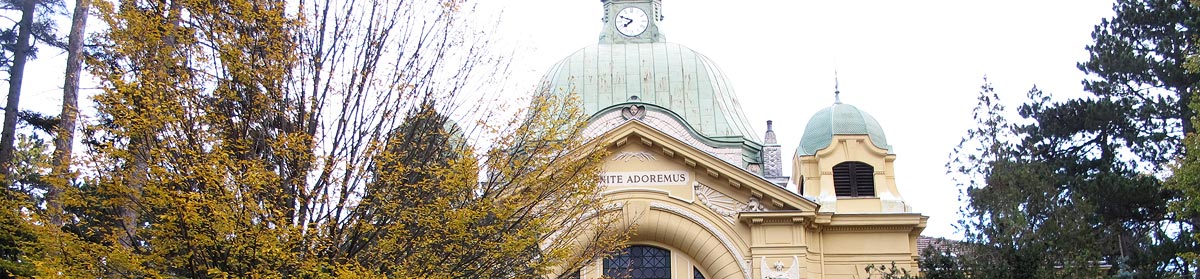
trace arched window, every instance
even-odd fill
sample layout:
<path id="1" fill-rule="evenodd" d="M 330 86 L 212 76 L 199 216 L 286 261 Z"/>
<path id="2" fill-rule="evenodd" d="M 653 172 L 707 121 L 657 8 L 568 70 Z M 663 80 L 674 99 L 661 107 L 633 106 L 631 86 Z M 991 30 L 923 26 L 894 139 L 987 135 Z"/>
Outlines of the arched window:
<path id="1" fill-rule="evenodd" d="M 875 196 L 874 170 L 872 166 L 861 162 L 850 161 L 837 164 L 833 168 L 834 184 L 837 197 L 871 197 Z"/>
<path id="2" fill-rule="evenodd" d="M 805 191 L 804 193 L 805 187 L 805 177 L 802 175 L 801 175 L 799 180 L 800 182 L 798 186 L 798 193 L 801 195 L 805 195 Z"/>
<path id="3" fill-rule="evenodd" d="M 705 278 L 701 272 L 698 269 L 694 268 L 693 271 L 693 279 L 705 279 Z"/>
<path id="4" fill-rule="evenodd" d="M 656 247 L 643 245 L 634 245 L 626 248 L 617 254 L 608 257 L 603 260 L 603 267 L 604 275 L 609 278 L 648 279 L 670 279 L 671 261 L 670 251 L 668 250 Z"/>

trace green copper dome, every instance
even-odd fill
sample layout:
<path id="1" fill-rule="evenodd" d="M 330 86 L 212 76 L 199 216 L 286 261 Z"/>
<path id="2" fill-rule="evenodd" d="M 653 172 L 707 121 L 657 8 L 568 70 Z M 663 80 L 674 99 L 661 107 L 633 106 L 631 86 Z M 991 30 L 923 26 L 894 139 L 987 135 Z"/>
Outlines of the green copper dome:
<path id="1" fill-rule="evenodd" d="M 579 50 L 557 63 L 543 78 L 551 91 L 561 96 L 573 92 L 578 93 L 586 113 L 594 115 L 612 106 L 629 102 L 634 95 L 642 102 L 657 105 L 678 115 L 695 131 L 707 138 L 724 141 L 754 142 L 758 146 L 761 142 L 744 115 L 730 83 L 717 66 L 704 56 L 682 45 L 663 42 L 637 43 L 602 43 Z"/>
<path id="2" fill-rule="evenodd" d="M 888 144 L 883 130 L 875 118 L 853 106 L 839 102 L 818 112 L 812 116 L 806 127 L 799 146 L 796 152 L 798 156 L 814 155 L 818 151 L 827 147 L 831 144 L 834 135 L 867 135 L 874 146 L 888 151 L 889 155 L 893 153 L 892 147 Z"/>

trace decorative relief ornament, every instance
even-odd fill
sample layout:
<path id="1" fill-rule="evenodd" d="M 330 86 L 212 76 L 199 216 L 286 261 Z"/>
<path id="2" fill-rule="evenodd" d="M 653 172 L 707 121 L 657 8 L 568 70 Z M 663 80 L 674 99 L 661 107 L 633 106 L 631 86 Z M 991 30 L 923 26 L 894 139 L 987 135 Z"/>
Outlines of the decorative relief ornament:
<path id="1" fill-rule="evenodd" d="M 761 203 L 757 197 L 751 196 L 748 203 L 744 208 L 742 211 L 752 212 L 767 211 L 767 210 Z"/>
<path id="2" fill-rule="evenodd" d="M 738 212 L 747 206 L 747 205 L 737 201 L 730 197 L 716 190 L 696 182 L 694 187 L 697 200 L 715 213 L 720 216 L 731 224 L 735 223 L 735 218 Z"/>
<path id="3" fill-rule="evenodd" d="M 639 120 L 646 116 L 645 106 L 636 104 L 632 104 L 622 109 L 622 116 L 627 120 Z"/>
<path id="4" fill-rule="evenodd" d="M 780 172 L 782 168 L 782 160 L 778 153 L 774 153 L 776 156 L 763 156 L 763 167 L 770 172 L 768 173 L 764 173 L 764 175 L 769 176 L 779 176 L 783 175 Z M 779 147 L 765 147 L 764 150 L 768 150 L 769 149 L 778 151 Z"/>
<path id="5" fill-rule="evenodd" d="M 796 279 L 800 278 L 798 269 L 799 263 L 797 256 L 793 256 L 793 264 L 785 270 L 785 267 L 782 262 L 776 261 L 772 266 L 768 267 L 765 257 L 760 257 L 761 264 L 760 267 L 760 273 L 763 279 Z"/>
<path id="6" fill-rule="evenodd" d="M 636 159 L 641 162 L 652 161 L 656 160 L 656 158 L 653 154 L 646 152 L 622 152 L 614 155 L 613 161 L 618 161 L 629 162 L 630 159 Z"/>
<path id="7" fill-rule="evenodd" d="M 746 169 L 752 173 L 761 173 L 762 169 L 761 165 L 757 164 L 749 164 Z"/>

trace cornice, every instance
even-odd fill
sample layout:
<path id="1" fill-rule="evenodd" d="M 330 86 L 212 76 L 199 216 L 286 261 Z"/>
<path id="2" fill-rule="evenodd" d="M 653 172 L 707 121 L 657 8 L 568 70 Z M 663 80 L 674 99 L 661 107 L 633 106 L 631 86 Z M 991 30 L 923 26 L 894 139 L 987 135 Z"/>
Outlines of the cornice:
<path id="1" fill-rule="evenodd" d="M 812 211 L 790 210 L 786 211 L 773 211 L 751 212 L 742 212 L 738 214 L 738 220 L 752 225 L 771 224 L 807 224 L 813 222 L 816 213 Z"/>
<path id="2" fill-rule="evenodd" d="M 698 174 L 705 174 L 714 179 L 727 181 L 730 185 L 736 188 L 747 188 L 753 196 L 766 196 L 772 199 L 764 202 L 778 208 L 790 208 L 808 211 L 817 211 L 819 205 L 772 183 L 764 178 L 733 165 L 726 161 L 704 152 L 678 140 L 673 137 L 637 121 L 630 121 L 608 131 L 595 140 L 599 143 L 609 143 L 610 149 L 626 144 L 639 142 L 648 147 L 659 147 L 664 155 L 675 157 L 680 157 L 685 165 L 693 167 Z"/>
<path id="3" fill-rule="evenodd" d="M 870 225 L 866 226 L 831 226 L 824 228 L 824 232 L 853 232 L 876 231 L 891 231 L 906 232 L 910 231 L 915 227 L 911 226 L 895 225 L 891 226 L 883 225 Z"/>
<path id="4" fill-rule="evenodd" d="M 927 225 L 928 216 L 925 216 L 918 213 L 871 213 L 849 214 L 823 213 L 819 213 L 814 218 L 813 227 L 819 227 L 826 231 L 906 231 L 910 232 L 923 230 Z"/>

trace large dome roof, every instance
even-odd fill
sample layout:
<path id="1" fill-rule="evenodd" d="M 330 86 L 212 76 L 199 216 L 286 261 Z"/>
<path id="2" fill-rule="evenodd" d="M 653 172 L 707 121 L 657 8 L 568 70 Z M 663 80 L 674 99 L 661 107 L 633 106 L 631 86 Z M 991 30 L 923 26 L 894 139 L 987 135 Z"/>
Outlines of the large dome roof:
<path id="1" fill-rule="evenodd" d="M 635 96 L 641 102 L 653 104 L 667 109 L 680 116 L 693 130 L 710 139 L 761 142 L 744 115 L 730 83 L 716 65 L 704 56 L 682 45 L 663 42 L 614 44 L 602 43 L 584 48 L 561 60 L 542 79 L 556 95 L 565 95 L 570 92 L 578 93 L 586 113 L 594 115 L 612 106 L 628 102 Z"/>
<path id="2" fill-rule="evenodd" d="M 818 151 L 827 147 L 831 144 L 834 135 L 867 135 L 874 146 L 888 151 L 889 155 L 893 153 L 892 147 L 888 144 L 883 130 L 875 118 L 851 105 L 839 102 L 814 114 L 806 125 L 802 139 L 795 155 L 799 156 L 814 155 Z"/>

